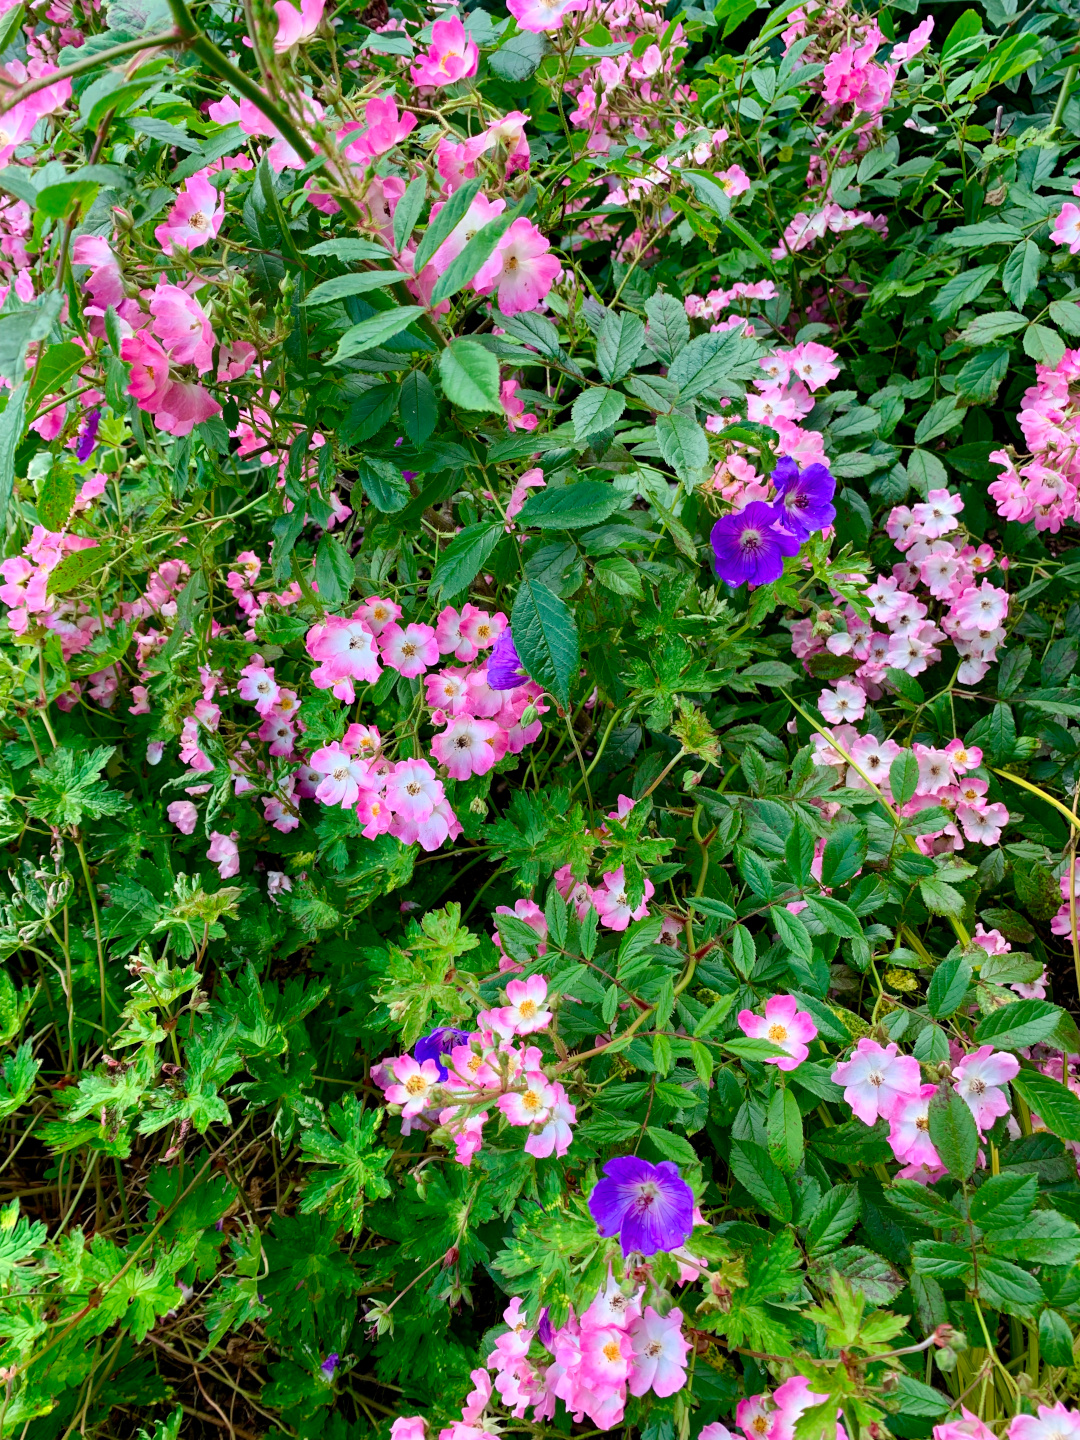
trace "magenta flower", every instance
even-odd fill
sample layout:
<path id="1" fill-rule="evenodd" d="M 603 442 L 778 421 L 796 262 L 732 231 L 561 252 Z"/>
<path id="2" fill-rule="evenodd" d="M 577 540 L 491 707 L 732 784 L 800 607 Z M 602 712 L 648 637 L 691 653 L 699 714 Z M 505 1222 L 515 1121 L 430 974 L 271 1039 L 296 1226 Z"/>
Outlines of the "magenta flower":
<path id="1" fill-rule="evenodd" d="M 977 1416 L 962 1405 L 962 1419 L 950 1421 L 933 1427 L 933 1440 L 994 1440 L 994 1432 Z M 1011 1438 L 1015 1419 L 1008 1430 Z"/>
<path id="2" fill-rule="evenodd" d="M 996 1118 L 1008 1114 L 1010 1107 L 1008 1096 L 1001 1086 L 1014 1079 L 1019 1070 L 1019 1062 L 1015 1056 L 1006 1052 L 993 1052 L 991 1045 L 985 1045 L 964 1058 L 951 1072 L 955 1081 L 954 1090 L 967 1103 L 981 1132 L 990 1127 Z"/>
<path id="3" fill-rule="evenodd" d="M 237 843 L 238 832 L 234 831 L 227 836 L 213 830 L 207 857 L 211 862 L 217 865 L 220 878 L 227 879 L 237 875 L 240 867 L 239 854 Z"/>
<path id="4" fill-rule="evenodd" d="M 432 755 L 445 766 L 449 775 L 456 780 L 466 780 L 475 774 L 485 775 L 505 753 L 507 745 L 506 732 L 492 720 L 482 719 L 463 713 L 454 718 L 443 732 L 434 737 L 431 745 Z"/>
<path id="5" fill-rule="evenodd" d="M 771 1057 L 764 1063 L 773 1063 L 782 1071 L 793 1071 L 808 1057 L 808 1044 L 818 1036 L 817 1027 L 808 1012 L 799 1011 L 795 999 L 788 995 L 773 995 L 767 1002 L 763 1018 L 746 1009 L 739 1012 L 738 1023 L 747 1037 L 767 1039 L 787 1052 L 787 1058 Z"/>
<path id="6" fill-rule="evenodd" d="M 774 581 L 782 575 L 784 557 L 796 555 L 800 547 L 798 538 L 782 527 L 780 515 L 776 509 L 762 501 L 752 501 L 740 512 L 720 518 L 713 527 L 710 538 L 714 554 L 714 568 L 719 579 L 734 588 L 744 583 L 759 585 Z"/>
<path id="7" fill-rule="evenodd" d="M 379 637 L 379 650 L 382 661 L 406 678 L 416 678 L 438 661 L 439 653 L 433 627 L 412 621 L 403 627 L 393 620 L 384 626 Z"/>
<path id="8" fill-rule="evenodd" d="M 322 19 L 326 0 L 303 0 L 299 9 L 287 0 L 279 0 L 273 7 L 278 21 L 278 28 L 274 43 L 275 53 L 281 54 L 315 34 Z"/>
<path id="9" fill-rule="evenodd" d="M 883 1048 L 878 1042 L 863 1037 L 850 1059 L 837 1065 L 831 1077 L 834 1083 L 845 1087 L 844 1100 L 864 1123 L 871 1125 L 880 1117 L 890 1119 L 897 1102 L 917 1094 L 922 1083 L 918 1060 L 899 1054 L 895 1042 Z"/>
<path id="10" fill-rule="evenodd" d="M 603 1170 L 603 1177 L 592 1190 L 588 1203 L 600 1235 L 606 1238 L 619 1234 L 624 1256 L 636 1251 L 647 1257 L 661 1251 L 669 1252 L 682 1246 L 692 1233 L 694 1200 L 690 1186 L 680 1177 L 677 1165 L 666 1161 L 655 1166 L 633 1155 L 608 1160 Z"/>

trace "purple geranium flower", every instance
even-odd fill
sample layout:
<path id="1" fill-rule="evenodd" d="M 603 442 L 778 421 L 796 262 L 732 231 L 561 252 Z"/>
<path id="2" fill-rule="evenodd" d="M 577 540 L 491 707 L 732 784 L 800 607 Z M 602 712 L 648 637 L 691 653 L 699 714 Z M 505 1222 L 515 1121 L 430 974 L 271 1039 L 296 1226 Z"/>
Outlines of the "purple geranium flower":
<path id="1" fill-rule="evenodd" d="M 784 519 L 782 511 L 761 501 L 752 501 L 742 511 L 719 519 L 711 531 L 716 573 L 725 584 L 736 586 L 748 582 L 757 586 L 777 579 L 783 574 L 783 557 L 797 554 L 800 539 L 782 527 Z"/>
<path id="2" fill-rule="evenodd" d="M 439 1080 L 444 1081 L 448 1078 L 448 1069 L 443 1065 L 441 1057 L 451 1051 L 454 1046 L 467 1043 L 470 1034 L 463 1030 L 450 1027 L 438 1027 L 427 1035 L 420 1038 L 414 1046 L 414 1057 L 421 1065 L 427 1060 L 433 1060 L 439 1068 Z"/>
<path id="3" fill-rule="evenodd" d="M 836 487 L 836 480 L 823 464 L 815 463 L 800 471 L 794 460 L 789 457 L 783 457 L 770 477 L 779 495 L 777 506 L 783 523 L 800 539 L 804 539 L 812 533 L 826 528 L 835 521 L 836 512 L 832 502 Z"/>
<path id="4" fill-rule="evenodd" d="M 623 1156 L 607 1162 L 601 1179 L 590 1194 L 588 1204 L 601 1236 L 608 1237 L 619 1234 L 624 1257 L 634 1251 L 648 1257 L 659 1251 L 674 1251 L 690 1237 L 693 1227 L 693 1194 L 672 1161 L 655 1165 L 633 1156 Z"/>
<path id="5" fill-rule="evenodd" d="M 321 1362 L 320 1369 L 323 1375 L 328 1382 L 332 1381 L 339 1363 L 340 1357 L 337 1352 L 331 1353 Z"/>
<path id="6" fill-rule="evenodd" d="M 87 460 L 95 447 L 97 434 L 100 422 L 100 409 L 91 409 L 86 416 L 83 427 L 76 446 L 76 457 L 79 462 L 83 462 Z"/>
<path id="7" fill-rule="evenodd" d="M 517 688 L 529 678 L 524 668 L 514 645 L 510 626 L 506 626 L 497 638 L 487 663 L 487 685 L 494 690 L 508 690 Z"/>

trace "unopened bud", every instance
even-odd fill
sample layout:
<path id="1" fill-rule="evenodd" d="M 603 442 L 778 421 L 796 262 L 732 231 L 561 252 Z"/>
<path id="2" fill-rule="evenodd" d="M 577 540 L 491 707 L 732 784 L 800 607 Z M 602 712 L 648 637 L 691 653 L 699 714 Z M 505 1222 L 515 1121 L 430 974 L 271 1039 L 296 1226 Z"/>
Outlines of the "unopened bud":
<path id="1" fill-rule="evenodd" d="M 469 810 L 471 814 L 479 816 L 486 816 L 488 813 L 488 805 L 482 797 L 477 796 L 472 799 L 469 805 Z"/>
<path id="2" fill-rule="evenodd" d="M 529 704 L 522 713 L 519 723 L 522 729 L 526 729 L 533 724 L 538 718 L 538 712 L 535 704 Z"/>
<path id="3" fill-rule="evenodd" d="M 701 783 L 705 772 L 695 772 L 689 769 L 683 773 L 682 780 L 682 787 L 683 791 L 687 791 L 691 790 Z"/>
<path id="4" fill-rule="evenodd" d="M 939 1325 L 935 1330 L 932 1337 L 934 1345 L 941 1348 L 951 1345 L 957 1333 L 954 1327 L 950 1324 L 946 1322 Z"/>
<path id="5" fill-rule="evenodd" d="M 443 1269 L 447 1269 L 457 1264 L 459 1257 L 459 1250 L 457 1246 L 451 1246 L 445 1254 L 441 1263 Z"/>

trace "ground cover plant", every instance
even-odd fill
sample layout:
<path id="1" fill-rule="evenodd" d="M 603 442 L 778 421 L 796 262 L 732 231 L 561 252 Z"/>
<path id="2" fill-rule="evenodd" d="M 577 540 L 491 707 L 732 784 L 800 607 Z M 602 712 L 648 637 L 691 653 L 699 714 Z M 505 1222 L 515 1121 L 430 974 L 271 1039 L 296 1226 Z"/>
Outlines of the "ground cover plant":
<path id="1" fill-rule="evenodd" d="M 1075 0 L 697 5 L 640 0 L 370 1 L 0 0 L 0 845 L 0 1436 L 436 1440 L 619 1432 L 646 1440 L 1076 1440 L 1080 1435 L 1080 874 L 1080 7 Z"/>

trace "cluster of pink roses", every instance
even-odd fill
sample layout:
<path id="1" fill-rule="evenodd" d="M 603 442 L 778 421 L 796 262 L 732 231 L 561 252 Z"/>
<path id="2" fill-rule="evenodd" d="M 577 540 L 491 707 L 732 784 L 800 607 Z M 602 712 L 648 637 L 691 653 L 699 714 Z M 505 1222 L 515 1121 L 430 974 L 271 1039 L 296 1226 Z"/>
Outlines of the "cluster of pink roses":
<path id="1" fill-rule="evenodd" d="M 372 1071 L 373 1080 L 383 1089 L 387 1104 L 399 1108 L 403 1134 L 439 1127 L 439 1136 L 454 1146 L 456 1161 L 467 1168 L 483 1142 L 483 1130 L 494 1108 L 509 1126 L 527 1129 L 524 1151 L 538 1158 L 566 1155 L 577 1113 L 562 1085 L 544 1075 L 541 1050 L 534 1044 L 519 1045 L 515 1041 L 548 1028 L 554 1015 L 547 1007 L 547 981 L 536 974 L 523 981 L 516 979 L 507 982 L 506 1005 L 479 1012 L 476 1031 L 440 1027 L 416 1043 L 415 1052 L 380 1062 Z"/>
<path id="2" fill-rule="evenodd" d="M 1002 518 L 1019 523 L 1034 522 L 1036 529 L 1057 533 L 1066 521 L 1080 519 L 1080 401 L 1074 387 L 1080 377 L 1080 350 L 1067 350 L 1054 368 L 1036 364 L 1036 384 L 1025 391 L 1018 418 L 1029 452 L 1029 458 L 1020 465 L 1007 448 L 991 452 L 989 459 L 1002 468 L 1002 474 L 987 487 Z"/>
<path id="3" fill-rule="evenodd" d="M 889 1142 L 898 1161 L 904 1166 L 899 1176 L 931 1184 L 947 1173 L 930 1138 L 928 1107 L 937 1086 L 922 1083 L 919 1062 L 913 1057 L 900 1054 L 894 1042 L 884 1047 L 872 1039 L 861 1038 L 850 1059 L 837 1065 L 831 1079 L 844 1088 L 844 1099 L 858 1119 L 871 1126 L 881 1117 L 890 1124 Z M 992 1046 L 985 1045 L 961 1058 L 952 1070 L 953 1090 L 967 1103 L 981 1135 L 1010 1110 L 1009 1096 L 1003 1088 L 1019 1072 L 1019 1060 L 1008 1052 L 994 1052 Z"/>
<path id="4" fill-rule="evenodd" d="M 633 48 L 618 56 L 606 56 L 566 81 L 564 89 L 576 102 L 568 117 L 571 124 L 588 132 L 588 150 L 605 155 L 614 143 L 632 136 L 641 141 L 651 142 L 651 112 L 661 103 L 669 107 L 693 96 L 693 91 L 676 83 L 688 42 L 680 22 L 670 28 L 663 6 L 632 0 L 614 0 L 600 5 L 591 0 L 582 21 L 586 33 L 592 24 L 602 24 L 616 43 L 630 43 Z"/>
<path id="5" fill-rule="evenodd" d="M 789 348 L 779 348 L 760 360 L 761 373 L 746 396 L 746 419 L 766 424 L 777 432 L 776 450 L 779 455 L 793 460 L 801 468 L 828 463 L 822 433 L 807 428 L 801 423 L 815 407 L 814 394 L 839 375 L 835 350 L 810 340 Z M 711 485 L 736 513 L 755 501 L 773 502 L 778 496 L 771 477 L 758 472 L 744 442 L 730 440 L 728 452 L 715 467 Z M 725 429 L 738 425 L 743 417 L 726 405 L 720 413 L 707 416 L 706 431 L 723 436 Z M 745 319 L 737 315 L 731 323 L 753 329 Z M 712 328 L 732 328 L 726 322 Z"/>
<path id="6" fill-rule="evenodd" d="M 963 498 L 943 488 L 929 491 L 927 501 L 892 508 L 885 527 L 905 559 L 892 567 L 891 576 L 878 575 L 866 591 L 871 619 L 885 628 L 878 631 L 848 606 L 842 615 L 832 611 L 792 624 L 793 652 L 804 661 L 824 651 L 859 661 L 848 683 L 873 700 L 881 697 L 888 683 L 886 671 L 893 667 L 915 677 L 941 658 L 940 644 L 948 637 L 961 658 L 956 677 L 960 684 L 973 685 L 983 678 L 1005 638 L 1003 623 L 1008 614 L 1009 594 L 984 578 L 996 563 L 1006 570 L 1007 559 L 998 560 L 989 544 L 957 546 L 945 538 L 958 529 Z M 836 720 L 857 718 L 846 703 L 838 708 L 826 695 L 826 703 L 834 707 Z M 929 616 L 932 601 L 941 605 L 940 625 Z M 919 586 L 925 587 L 926 599 L 918 598 Z"/>
<path id="7" fill-rule="evenodd" d="M 579 1319 L 571 1309 L 565 1324 L 555 1328 L 544 1310 L 535 1329 L 527 1325 L 521 1299 L 515 1296 L 503 1315 L 509 1330 L 497 1337 L 484 1369 L 478 1367 L 471 1375 L 475 1388 L 467 1398 L 461 1420 L 442 1430 L 438 1440 L 496 1440 L 484 1421 L 494 1390 L 516 1419 L 523 1419 L 531 1408 L 535 1422 L 552 1419 L 559 1398 L 578 1424 L 586 1417 L 602 1431 L 621 1424 L 628 1395 L 668 1397 L 685 1387 L 687 1376 L 686 1362 L 690 1347 L 682 1332 L 683 1315 L 677 1307 L 664 1314 L 643 1302 L 645 1287 L 620 1286 L 609 1273 L 608 1281 Z M 391 1429 L 392 1440 L 424 1440 L 425 1423 L 421 1416 L 398 1418 Z"/>

